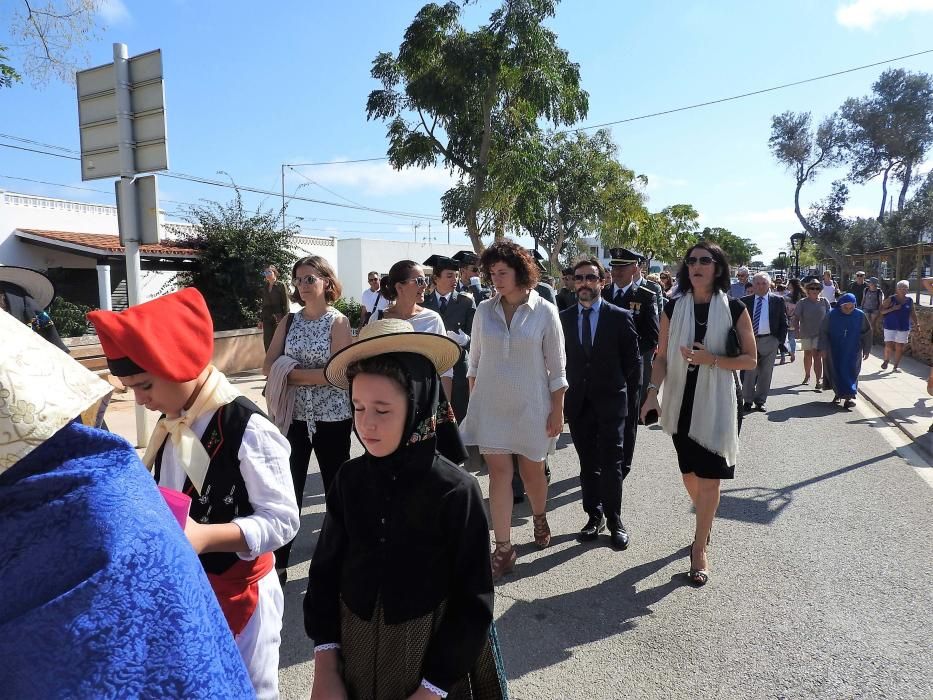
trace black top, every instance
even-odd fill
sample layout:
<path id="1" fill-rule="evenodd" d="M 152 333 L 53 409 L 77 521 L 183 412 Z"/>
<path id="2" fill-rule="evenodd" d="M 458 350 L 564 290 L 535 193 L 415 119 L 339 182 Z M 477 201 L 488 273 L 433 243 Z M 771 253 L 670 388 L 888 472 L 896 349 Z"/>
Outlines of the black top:
<path id="1" fill-rule="evenodd" d="M 678 434 L 687 435 L 689 431 L 697 379 L 697 372 L 688 370 L 685 385 L 678 425 Z M 710 303 L 694 303 L 695 329 L 694 342 L 704 342 L 707 328 L 706 324 L 708 320 Z M 746 307 L 743 302 L 737 299 L 729 298 L 729 306 L 733 325 L 735 325 Z M 669 301 L 665 304 L 664 312 L 670 321 L 673 314 L 675 303 L 687 297 L 680 297 Z"/>
<path id="2" fill-rule="evenodd" d="M 304 604 L 305 631 L 318 644 L 340 642 L 340 599 L 356 615 L 369 621 L 379 603 L 387 624 L 398 624 L 431 612 L 446 600 L 445 613 L 430 642 L 424 664 L 423 677 L 445 690 L 467 674 L 486 642 L 493 616 L 493 589 L 489 553 L 489 531 L 481 492 L 475 479 L 458 466 L 436 455 L 433 461 L 387 464 L 366 455 L 346 462 L 339 471 L 326 498 L 326 516 L 309 570 L 309 583 Z"/>

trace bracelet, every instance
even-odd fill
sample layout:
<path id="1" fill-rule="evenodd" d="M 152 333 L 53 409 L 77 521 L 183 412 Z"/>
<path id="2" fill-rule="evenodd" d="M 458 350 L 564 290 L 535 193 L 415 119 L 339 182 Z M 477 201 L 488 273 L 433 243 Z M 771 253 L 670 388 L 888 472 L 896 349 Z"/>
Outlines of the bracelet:
<path id="1" fill-rule="evenodd" d="M 714 354 L 713 359 L 711 366 L 713 368 L 718 368 L 719 361 L 720 357 L 715 355 Z"/>
<path id="2" fill-rule="evenodd" d="M 649 383 L 645 389 L 646 393 L 652 389 L 653 389 L 658 392 L 658 387 L 657 385 L 653 383 Z"/>

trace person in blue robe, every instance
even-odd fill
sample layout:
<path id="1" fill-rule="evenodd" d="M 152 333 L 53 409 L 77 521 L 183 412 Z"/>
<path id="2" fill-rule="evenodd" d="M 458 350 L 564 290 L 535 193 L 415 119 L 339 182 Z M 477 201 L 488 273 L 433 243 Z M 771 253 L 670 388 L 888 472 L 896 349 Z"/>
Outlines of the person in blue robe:
<path id="1" fill-rule="evenodd" d="M 844 400 L 844 408 L 851 408 L 854 404 L 858 391 L 858 378 L 860 373 L 862 360 L 869 356 L 872 345 L 872 328 L 866 314 L 856 307 L 856 298 L 852 293 L 846 293 L 837 300 L 837 306 L 824 317 L 820 331 L 819 347 L 824 353 L 824 378 L 834 393 L 832 402 L 836 404 Z"/>
<path id="2" fill-rule="evenodd" d="M 132 446 L 116 435 L 83 425 L 74 417 L 111 390 L 107 384 L 7 314 L 0 314 L 0 332 L 7 343 L 0 359 L 0 531 L 6 540 L 0 556 L 0 697 L 19 698 L 254 698 L 252 685 L 219 606 L 198 559 Z"/>

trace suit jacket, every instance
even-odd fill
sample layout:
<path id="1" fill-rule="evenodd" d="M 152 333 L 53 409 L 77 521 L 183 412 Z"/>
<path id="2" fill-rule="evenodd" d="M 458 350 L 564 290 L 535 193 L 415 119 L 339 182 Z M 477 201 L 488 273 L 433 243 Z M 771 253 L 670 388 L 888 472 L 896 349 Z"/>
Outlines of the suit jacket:
<path id="1" fill-rule="evenodd" d="M 632 284 L 619 302 L 613 300 L 614 284 L 602 289 L 602 296 L 604 300 L 632 313 L 634 322 L 639 338 L 638 342 L 640 354 L 645 354 L 652 351 L 657 347 L 659 338 L 659 318 L 657 313 L 656 296 L 645 287 Z"/>
<path id="2" fill-rule="evenodd" d="M 458 280 L 455 289 L 456 292 L 460 293 L 464 293 L 472 297 L 476 305 L 492 296 L 492 291 L 484 287 L 475 287 Z"/>
<path id="3" fill-rule="evenodd" d="M 663 314 L 663 308 L 666 301 L 662 288 L 658 283 L 648 280 L 644 277 L 639 277 L 639 285 L 655 294 L 655 299 L 657 308 L 658 318 L 662 312 Z"/>
<path id="4" fill-rule="evenodd" d="M 628 412 L 628 397 L 639 394 L 642 377 L 642 359 L 638 346 L 638 337 L 631 312 L 604 302 L 600 307 L 591 356 L 587 358 L 583 349 L 578 328 L 579 305 L 571 306 L 558 314 L 563 328 L 566 353 L 566 375 L 569 386 L 564 398 L 564 411 L 568 421 L 574 421 L 580 414 L 586 401 L 590 401 L 598 414 L 623 420 Z"/>
<path id="5" fill-rule="evenodd" d="M 426 296 L 422 306 L 440 314 L 446 330 L 462 331 L 468 336 L 472 334 L 472 325 L 476 307 L 474 299 L 468 294 L 464 294 L 455 290 L 451 294 L 447 307 L 442 314 L 437 301 L 437 295 L 433 292 Z M 464 349 L 469 348 L 469 344 Z"/>
<path id="6" fill-rule="evenodd" d="M 556 301 L 559 311 L 562 311 L 576 304 L 577 303 L 576 294 L 575 292 L 566 288 L 561 288 L 556 294 Z"/>
<path id="7" fill-rule="evenodd" d="M 540 296 L 556 306 L 556 296 L 554 288 L 550 285 L 540 281 L 535 287 L 535 289 Z"/>
<path id="8" fill-rule="evenodd" d="M 785 303 L 783 297 L 769 292 L 768 296 L 769 308 L 769 321 L 771 333 L 778 341 L 780 345 L 785 345 L 788 328 Z M 744 296 L 741 300 L 747 308 L 748 312 L 754 323 L 755 295 Z M 757 336 L 757 327 L 753 329 Z"/>

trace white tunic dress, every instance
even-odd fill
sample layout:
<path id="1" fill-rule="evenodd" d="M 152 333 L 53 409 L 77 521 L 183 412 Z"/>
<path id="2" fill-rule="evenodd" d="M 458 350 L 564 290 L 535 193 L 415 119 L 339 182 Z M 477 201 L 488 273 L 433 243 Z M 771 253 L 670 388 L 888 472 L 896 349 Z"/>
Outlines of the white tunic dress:
<path id="1" fill-rule="evenodd" d="M 438 334 L 446 337 L 446 331 L 444 323 L 440 315 L 436 312 L 430 309 L 423 308 L 420 312 L 411 317 L 406 319 L 412 326 L 415 332 Z M 371 324 L 380 319 L 378 313 L 371 315 L 367 325 Z M 453 368 L 440 375 L 444 377 L 453 377 Z"/>
<path id="2" fill-rule="evenodd" d="M 510 327 L 506 323 L 499 294 L 477 306 L 472 329 L 470 358 L 467 376 L 476 378 L 466 415 L 461 426 L 461 434 L 465 444 L 486 448 L 494 452 L 506 452 L 522 455 L 533 461 L 543 461 L 557 440 L 547 437 L 547 421 L 550 411 L 551 393 L 568 386 L 565 375 L 565 350 L 563 334 L 556 306 L 543 299 L 532 289 L 527 302 L 516 309 Z"/>

